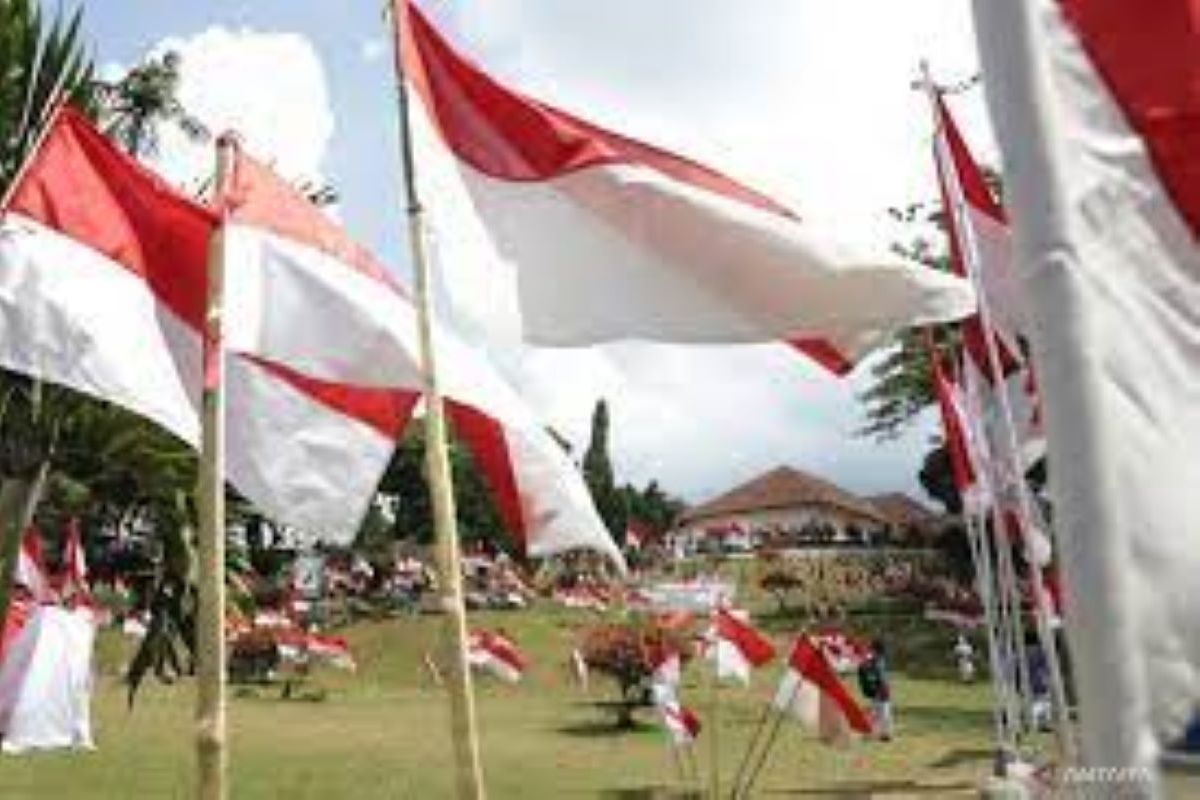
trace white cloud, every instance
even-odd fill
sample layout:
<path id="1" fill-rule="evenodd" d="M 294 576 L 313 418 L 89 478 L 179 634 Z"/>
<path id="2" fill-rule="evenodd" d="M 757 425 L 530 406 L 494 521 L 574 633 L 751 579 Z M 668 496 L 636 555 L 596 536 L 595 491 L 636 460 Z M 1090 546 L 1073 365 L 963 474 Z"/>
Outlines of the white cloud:
<path id="1" fill-rule="evenodd" d="M 378 61 L 387 53 L 388 47 L 386 42 L 382 38 L 374 37 L 361 41 L 359 48 L 359 52 L 360 56 L 364 62 L 371 63 Z"/>
<path id="2" fill-rule="evenodd" d="M 323 162 L 335 129 L 323 63 L 311 42 L 304 35 L 228 28 L 215 26 L 187 39 L 170 38 L 158 43 L 151 52 L 174 51 L 182 56 L 179 98 L 184 107 L 216 134 L 229 129 L 240 133 L 247 148 L 275 165 L 284 176 L 320 180 Z M 162 132 L 160 149 L 153 162 L 173 182 L 196 186 L 207 178 L 212 168 L 212 146 L 193 143 L 181 133 L 169 127 Z"/>

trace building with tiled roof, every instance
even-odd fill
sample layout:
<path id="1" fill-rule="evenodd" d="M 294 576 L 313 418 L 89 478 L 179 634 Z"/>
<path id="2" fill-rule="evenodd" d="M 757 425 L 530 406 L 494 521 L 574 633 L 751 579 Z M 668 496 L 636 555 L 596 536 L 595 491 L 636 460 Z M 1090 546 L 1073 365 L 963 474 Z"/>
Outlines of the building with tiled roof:
<path id="1" fill-rule="evenodd" d="M 781 466 L 685 511 L 677 523 L 677 531 L 695 539 L 714 535 L 753 534 L 756 539 L 779 540 L 783 543 L 807 541 L 852 541 L 877 536 L 892 527 L 890 518 L 872 503 L 845 490 L 826 480 L 788 466 Z"/>

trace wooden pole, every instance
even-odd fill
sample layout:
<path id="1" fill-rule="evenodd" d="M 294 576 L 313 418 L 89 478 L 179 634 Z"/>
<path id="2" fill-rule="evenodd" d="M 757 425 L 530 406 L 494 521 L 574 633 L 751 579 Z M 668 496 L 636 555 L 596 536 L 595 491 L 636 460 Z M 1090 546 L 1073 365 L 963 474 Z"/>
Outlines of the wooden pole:
<path id="1" fill-rule="evenodd" d="M 720 797 L 721 787 L 720 764 L 720 739 L 719 735 L 720 715 L 720 680 L 717 655 L 718 640 L 715 636 L 712 642 L 713 652 L 713 668 L 710 674 L 709 693 L 709 713 L 710 719 L 708 727 L 710 732 L 709 739 L 709 776 L 710 796 L 714 798 Z"/>
<path id="2" fill-rule="evenodd" d="M 393 0 L 391 9 L 394 43 L 394 60 L 401 133 L 401 147 L 409 240 L 414 270 L 425 406 L 426 447 L 426 466 L 433 510 L 437 557 L 441 578 L 442 604 L 446 617 L 449 673 L 447 677 L 451 715 L 451 731 L 456 763 L 456 787 L 459 800 L 481 800 L 486 797 L 478 733 L 477 717 L 471 675 L 467 657 L 467 630 L 455 506 L 448 452 L 443 401 L 439 389 L 431 305 L 431 267 L 427 252 L 424 217 L 415 177 L 415 165 L 402 51 L 404 0 Z"/>
<path id="3" fill-rule="evenodd" d="M 196 635 L 197 696 L 195 712 L 195 739 L 197 764 L 196 797 L 200 800 L 223 800 L 227 797 L 226 662 L 224 627 L 225 591 L 225 400 L 222 317 L 224 272 L 223 232 L 219 227 L 211 240 L 209 251 L 203 366 L 204 372 L 201 417 L 201 447 L 197 494 L 198 532 L 198 601 Z M 234 142 L 229 136 L 222 136 L 217 142 L 214 186 L 218 203 L 234 157 Z"/>

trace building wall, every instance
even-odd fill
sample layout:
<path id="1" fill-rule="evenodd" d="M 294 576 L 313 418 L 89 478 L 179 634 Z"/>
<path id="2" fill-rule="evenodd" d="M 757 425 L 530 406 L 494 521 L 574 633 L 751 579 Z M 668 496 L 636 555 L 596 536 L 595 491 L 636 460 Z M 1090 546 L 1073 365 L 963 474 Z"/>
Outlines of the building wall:
<path id="1" fill-rule="evenodd" d="M 810 525 L 829 525 L 835 530 L 835 541 L 842 541 L 848 538 L 847 529 L 852 525 L 864 531 L 878 531 L 887 526 L 873 520 L 837 509 L 821 506 L 798 506 L 790 508 L 770 509 L 707 518 L 685 524 L 679 531 L 685 538 L 700 539 L 708 529 L 727 527 L 734 524 L 750 531 L 766 529 L 800 529 Z"/>

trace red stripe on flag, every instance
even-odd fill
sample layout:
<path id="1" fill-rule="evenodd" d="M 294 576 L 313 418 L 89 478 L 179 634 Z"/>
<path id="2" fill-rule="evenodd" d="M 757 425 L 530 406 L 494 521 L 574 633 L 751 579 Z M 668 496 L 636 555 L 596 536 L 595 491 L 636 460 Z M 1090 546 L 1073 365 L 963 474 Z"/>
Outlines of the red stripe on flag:
<path id="1" fill-rule="evenodd" d="M 771 641 L 750 625 L 737 618 L 724 608 L 719 608 L 715 613 L 715 626 L 717 636 L 731 643 L 739 650 L 746 661 L 754 667 L 761 667 L 775 657 L 775 648 Z"/>
<path id="2" fill-rule="evenodd" d="M 803 353 L 819 364 L 838 376 L 845 376 L 853 370 L 854 364 L 831 343 L 825 340 L 817 339 L 793 339 L 788 341 L 789 345 Z"/>
<path id="3" fill-rule="evenodd" d="M 397 439 L 411 418 L 414 409 L 420 398 L 420 393 L 416 391 L 355 386 L 328 382 L 307 376 L 283 365 L 252 355 L 242 355 L 237 357 L 254 364 L 298 390 L 308 397 L 330 409 L 369 426 L 386 438 Z"/>
<path id="4" fill-rule="evenodd" d="M 91 248 L 142 278 L 161 302 L 183 321 L 199 332 L 204 326 L 208 243 L 219 222 L 215 213 L 187 199 L 107 140 L 75 108 L 63 107 L 54 118 L 53 128 L 30 161 L 7 209 L 23 214 Z"/>
<path id="5" fill-rule="evenodd" d="M 789 665 L 805 679 L 813 683 L 837 705 L 852 729 L 867 735 L 872 731 L 871 721 L 845 688 L 823 654 L 809 640 L 805 635 L 797 639 L 789 659 Z"/>
<path id="6" fill-rule="evenodd" d="M 474 408 L 452 400 L 446 400 L 446 409 L 457 433 L 472 451 L 476 464 L 482 472 L 490 488 L 498 510 L 505 525 L 513 537 L 524 549 L 528 543 L 528 531 L 523 514 L 520 491 L 503 427 L 499 422 Z"/>
<path id="7" fill-rule="evenodd" d="M 1130 124 L 1147 146 L 1154 169 L 1194 235 L 1200 239 L 1200 119 L 1200 0 L 1161 0 L 1139 3 L 1104 0 L 1060 0 L 1066 19 L 1077 34 L 1084 49 Z"/>
<path id="8" fill-rule="evenodd" d="M 458 157 L 478 171 L 498 179 L 514 181 L 543 181 L 590 167 L 611 164 L 633 164 L 649 167 L 674 179 L 772 213 L 794 218 L 794 213 L 768 197 L 696 162 L 607 130 L 503 86 L 452 48 L 414 3 L 406 2 L 406 24 L 401 27 L 406 76 L 423 98 L 445 142 Z"/>
<path id="9" fill-rule="evenodd" d="M 932 337 L 927 335 L 927 346 L 931 365 L 934 388 L 951 463 L 952 476 L 960 496 L 964 496 L 976 480 L 966 444 L 966 437 L 961 410 L 954 396 L 954 389 L 946 375 L 939 356 L 932 343 Z"/>
<path id="10" fill-rule="evenodd" d="M 293 187 L 281 179 L 270 169 L 239 150 L 222 199 L 224 206 L 234 221 L 269 231 L 283 238 L 299 242 L 315 249 L 358 271 L 379 281 L 403 296 L 407 294 L 389 270 L 365 248 L 354 241 L 338 226 Z"/>
<path id="11" fill-rule="evenodd" d="M 1006 222 L 1003 210 L 992 194 L 983 175 L 939 93 L 936 97 L 936 110 L 939 128 L 944 137 L 952 164 L 944 164 L 935 147 L 935 158 L 944 218 L 947 229 L 952 268 L 958 276 L 970 279 L 970 273 L 962 246 L 964 231 L 960 230 L 959 222 L 952 211 L 953 205 L 949 188 L 951 179 L 956 181 L 968 205 L 1002 224 Z M 990 355 L 980 314 L 974 314 L 962 322 L 964 348 L 988 383 L 993 384 Z M 1001 374 L 1008 376 L 1021 368 L 1021 361 L 1004 339 L 993 331 Z M 952 166 L 954 175 L 946 173 Z"/>

